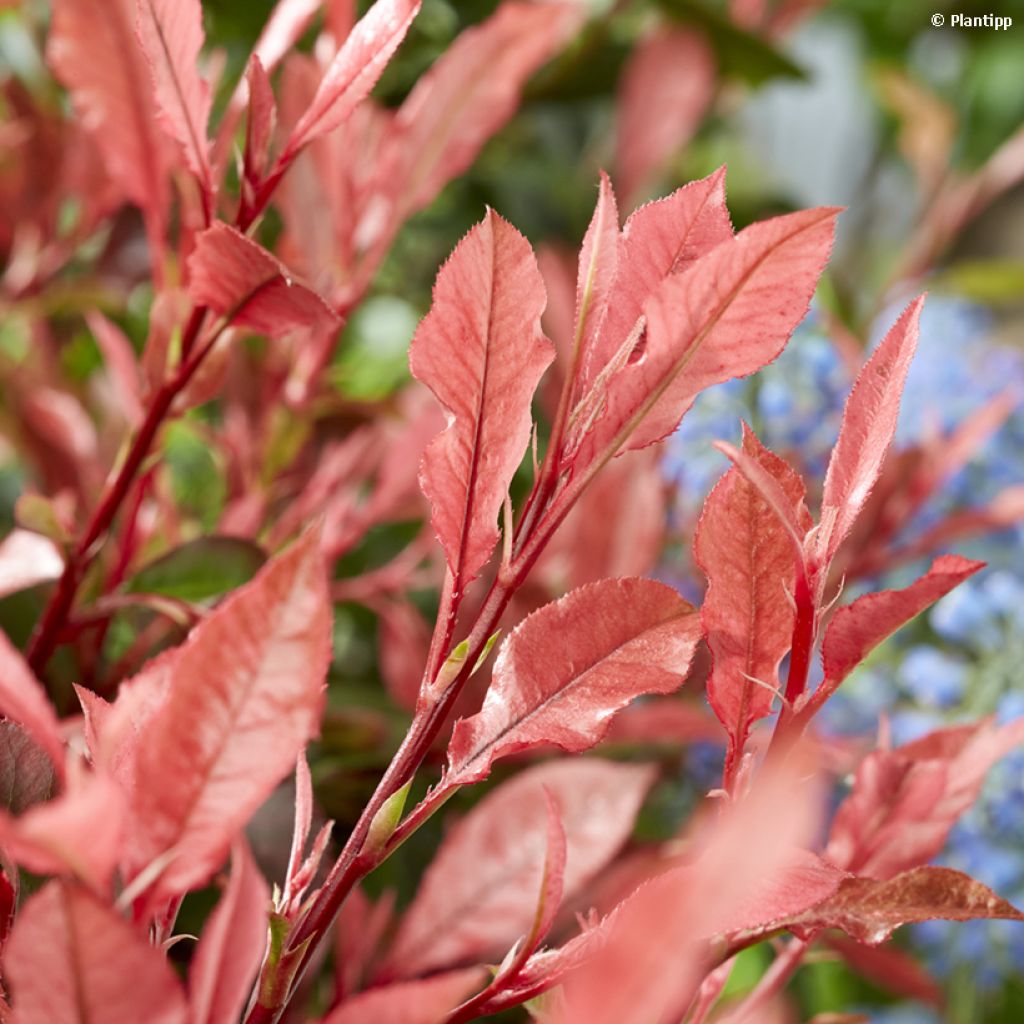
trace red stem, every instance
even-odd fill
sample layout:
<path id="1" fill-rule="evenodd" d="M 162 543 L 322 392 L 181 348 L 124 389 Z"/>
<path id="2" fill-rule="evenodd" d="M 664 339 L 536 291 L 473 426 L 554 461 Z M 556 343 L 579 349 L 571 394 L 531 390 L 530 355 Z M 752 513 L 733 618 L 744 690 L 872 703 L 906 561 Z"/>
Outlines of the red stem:
<path id="1" fill-rule="evenodd" d="M 59 639 L 82 578 L 98 552 L 92 548 L 110 527 L 152 445 L 158 431 L 173 401 L 197 368 L 199 360 L 184 363 L 176 376 L 163 384 L 155 394 L 144 421 L 118 473 L 94 512 L 87 528 L 69 555 L 55 591 L 32 635 L 26 653 L 28 664 L 37 675 L 41 675 Z M 190 326 L 197 334 L 204 318 L 193 316 Z"/>
<path id="2" fill-rule="evenodd" d="M 294 979 L 298 981 L 347 897 L 358 881 L 377 866 L 397 844 L 388 844 L 380 851 L 362 856 L 362 847 L 374 817 L 387 800 L 413 778 L 425 758 L 495 629 L 509 601 L 525 579 L 553 533 L 569 511 L 572 502 L 555 500 L 540 520 L 507 573 L 495 579 L 467 639 L 467 653 L 459 673 L 438 700 L 418 710 L 407 734 L 361 815 L 326 880 L 288 942 L 288 952 L 309 941 Z M 245 1024 L 278 1024 L 290 996 L 289 991 L 279 1006 L 254 1005 L 245 1019 Z"/>
<path id="3" fill-rule="evenodd" d="M 794 596 L 796 614 L 785 695 L 785 702 L 781 708 L 769 749 L 778 753 L 786 749 L 799 732 L 793 727 L 797 717 L 795 711 L 797 702 L 805 693 L 816 636 L 817 609 L 811 586 L 805 574 L 801 571 L 798 575 Z"/>
<path id="4" fill-rule="evenodd" d="M 182 334 L 180 368 L 175 376 L 160 387 L 155 396 L 144 421 L 117 476 L 93 514 L 84 534 L 69 555 L 53 596 L 33 632 L 26 651 L 26 660 L 36 675 L 41 675 L 59 640 L 83 576 L 97 554 L 92 547 L 109 529 L 155 439 L 160 427 L 174 400 L 190 379 L 212 346 L 212 341 L 193 355 L 193 351 L 208 313 L 207 307 L 195 306 Z M 263 183 L 251 207 L 239 210 L 236 223 L 240 230 L 246 231 L 263 211 L 294 157 L 294 152 L 278 161 L 273 171 Z M 230 315 L 217 332 L 230 322 Z"/>

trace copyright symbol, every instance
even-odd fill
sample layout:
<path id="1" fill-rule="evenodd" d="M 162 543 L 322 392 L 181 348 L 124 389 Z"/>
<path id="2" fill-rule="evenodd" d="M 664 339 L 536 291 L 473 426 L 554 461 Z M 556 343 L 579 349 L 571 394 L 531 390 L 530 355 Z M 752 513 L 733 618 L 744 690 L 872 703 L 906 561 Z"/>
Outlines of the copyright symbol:
<path id="1" fill-rule="evenodd" d="M 931 20 L 932 25 L 936 27 L 941 27 L 944 23 L 945 20 L 943 15 L 940 13 L 936 13 L 932 15 Z"/>

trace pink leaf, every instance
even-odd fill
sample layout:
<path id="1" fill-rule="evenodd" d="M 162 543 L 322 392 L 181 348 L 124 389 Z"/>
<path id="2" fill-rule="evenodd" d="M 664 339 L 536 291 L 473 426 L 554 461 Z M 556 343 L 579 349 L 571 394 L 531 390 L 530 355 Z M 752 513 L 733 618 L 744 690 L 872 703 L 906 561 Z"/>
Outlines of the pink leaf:
<path id="1" fill-rule="evenodd" d="M 55 74 L 68 88 L 81 121 L 95 139 L 110 177 L 116 182 L 124 195 L 142 209 L 153 226 L 152 234 L 160 235 L 168 217 L 169 193 L 164 139 L 157 124 L 148 65 L 135 37 L 135 0 L 55 0 L 47 47 L 47 58 Z"/>
<path id="2" fill-rule="evenodd" d="M 577 272 L 573 348 L 574 357 L 579 360 L 578 367 L 584 366 L 599 337 L 614 296 L 618 270 L 621 233 L 614 191 L 608 178 L 602 171 L 598 199 L 594 213 L 581 247 Z"/>
<path id="3" fill-rule="evenodd" d="M 860 373 L 847 401 L 838 440 L 830 459 L 823 490 L 821 532 L 819 540 L 819 561 L 826 566 L 848 534 L 877 480 L 896 428 L 902 391 L 918 339 L 920 313 L 925 300 L 922 296 L 910 304 L 877 348 Z"/>
<path id="4" fill-rule="evenodd" d="M 644 884 L 614 910 L 602 924 L 600 945 L 564 983 L 567 999 L 566 1012 L 556 1017 L 560 1024 L 618 1024 L 623 1021 L 680 1020 L 710 963 L 710 937 L 754 912 L 765 893 L 765 882 L 793 863 L 794 850 L 809 839 L 818 818 L 818 787 L 808 785 L 802 756 L 759 776 L 758 784 L 744 800 L 723 812 L 708 830 L 696 833 L 700 853 L 692 863 L 676 867 Z M 782 912 L 791 898 L 802 904 L 805 893 L 797 885 L 777 889 L 771 911 Z"/>
<path id="5" fill-rule="evenodd" d="M 581 458 L 584 464 L 626 448 L 643 448 L 673 431 L 700 391 L 722 381 L 750 374 L 776 357 L 805 313 L 830 250 L 836 210 L 824 208 L 801 212 L 754 224 L 700 258 L 688 272 L 667 277 L 645 306 L 646 342 L 641 357 L 621 368 L 607 384 L 606 406 L 585 443 Z"/>
<path id="6" fill-rule="evenodd" d="M 256 808 L 292 768 L 301 749 L 317 731 L 324 702 L 324 682 L 330 655 L 331 614 L 317 532 L 310 531 L 287 552 L 266 565 L 251 582 L 237 591 L 195 629 L 169 666 L 170 683 L 162 709 L 144 723 L 135 753 L 134 808 L 136 848 L 130 862 L 135 874 L 165 853 L 171 858 L 155 886 L 161 895 L 177 895 L 206 880 L 222 861 L 228 846 Z"/>
<path id="7" fill-rule="evenodd" d="M 484 982 L 487 972 L 478 966 L 437 975 L 426 980 L 405 982 L 367 991 L 345 1002 L 324 1019 L 320 1024 L 436 1024 Z"/>
<path id="8" fill-rule="evenodd" d="M 689 269 L 695 261 L 732 237 L 733 233 L 725 203 L 723 168 L 706 178 L 686 185 L 667 197 L 640 207 L 626 221 L 618 254 L 618 271 L 614 288 L 614 301 L 609 302 L 607 314 L 596 343 L 586 354 L 581 392 L 589 390 L 602 372 L 606 370 L 635 328 L 647 301 L 670 275 Z"/>
<path id="9" fill-rule="evenodd" d="M 258 59 L 268 74 L 274 69 L 299 40 L 323 5 L 323 0 L 278 0 L 267 20 L 253 49 L 252 57 Z"/>
<path id="10" fill-rule="evenodd" d="M 12 645 L 4 632 L 0 629 L 0 713 L 23 727 L 37 744 L 50 756 L 59 778 L 64 778 L 64 745 L 56 713 L 42 687 L 21 655 Z"/>
<path id="11" fill-rule="evenodd" d="M 130 341 L 119 327 L 97 310 L 86 312 L 86 321 L 103 356 L 118 404 L 128 424 L 136 428 L 142 420 L 141 385 L 139 365 Z"/>
<path id="12" fill-rule="evenodd" d="M 272 142 L 276 121 L 276 106 L 272 87 L 266 71 L 255 53 L 250 59 L 246 74 L 249 94 L 249 102 L 245 145 L 244 172 L 247 180 L 254 188 L 265 173 L 269 148 Z"/>
<path id="13" fill-rule="evenodd" d="M 105 892 L 121 855 L 126 813 L 124 795 L 116 783 L 106 774 L 92 774 L 50 801 L 34 805 L 16 819 L 0 813 L 0 845 L 15 862 L 38 874 L 73 874 L 96 892 Z"/>
<path id="14" fill-rule="evenodd" d="M 734 467 L 722 478 L 706 500 L 697 529 L 694 546 L 695 559 L 710 583 L 700 614 L 714 664 L 707 685 L 709 702 L 730 736 L 729 758 L 734 760 L 742 750 L 753 721 L 769 714 L 778 682 L 778 667 L 791 645 L 795 614 L 791 598 L 796 582 L 796 562 L 791 538 L 762 494 Z M 743 453 L 775 482 L 788 514 L 806 534 L 811 518 L 804 505 L 804 483 L 785 461 L 764 448 L 750 429 L 744 426 Z"/>
<path id="15" fill-rule="evenodd" d="M 181 649 L 174 648 L 147 662 L 139 674 L 119 684 L 116 700 L 111 705 L 90 691 L 76 686 L 76 692 L 83 709 L 86 739 L 94 764 L 108 770 L 129 794 L 135 789 L 135 759 L 142 739 L 146 734 L 148 724 L 164 707 L 172 680 L 173 671 Z"/>
<path id="16" fill-rule="evenodd" d="M 420 7 L 420 0 L 377 0 L 368 12 L 356 25 L 335 57 L 324 76 L 311 103 L 294 128 L 282 155 L 283 164 L 308 143 L 340 126 L 370 92 L 401 42 Z"/>
<path id="17" fill-rule="evenodd" d="M 389 695 L 398 707 L 410 711 L 415 708 L 429 649 L 431 636 L 430 629 L 419 610 L 408 600 L 388 600 L 380 608 L 378 631 L 379 661 L 381 674 Z"/>
<path id="18" fill-rule="evenodd" d="M 15 1010 L 12 1024 L 92 1024 L 97 1021 L 116 1021 L 120 1024 L 186 1024 L 186 1010 L 183 992 L 163 954 L 126 921 L 81 887 L 54 881 L 29 900 L 19 914 L 5 955 L 5 974 L 11 985 Z"/>
<path id="19" fill-rule="evenodd" d="M 878 750 L 868 755 L 860 765 L 851 795 L 841 804 L 833 823 L 826 855 L 836 864 L 859 875 L 885 879 L 926 862 L 940 852 L 953 825 L 976 799 L 990 767 L 1024 741 L 1024 718 L 997 728 L 988 722 L 938 731 L 896 750 Z"/>
<path id="20" fill-rule="evenodd" d="M 642 693 L 670 693 L 683 683 L 700 636 L 699 615 L 672 588 L 653 581 L 639 579 L 604 580 L 579 589 L 527 617 L 503 643 L 494 668 L 492 682 L 480 713 L 457 723 L 448 750 L 449 765 L 442 784 L 461 785 L 484 779 L 497 758 L 552 743 L 571 753 L 589 749 L 605 735 L 616 712 Z"/>
<path id="21" fill-rule="evenodd" d="M 247 65 L 250 69 L 255 61 L 260 64 L 266 75 L 270 75 L 284 57 L 301 38 L 322 6 L 324 0 L 277 0 L 254 46 Z M 219 176 L 228 155 L 238 123 L 247 102 L 252 105 L 250 74 L 239 80 L 217 128 L 213 160 Z"/>
<path id="22" fill-rule="evenodd" d="M 624 195 L 632 200 L 663 169 L 666 162 L 693 136 L 712 100 L 715 88 L 715 61 L 706 41 L 699 32 L 664 27 L 640 41 L 633 49 L 623 71 L 617 98 L 616 164 L 619 173 L 617 180 Z"/>
<path id="23" fill-rule="evenodd" d="M 240 838 L 233 847 L 231 876 L 218 904 L 204 927 L 189 968 L 189 1024 L 217 1024 L 238 1019 L 245 1007 L 251 984 L 257 973 L 267 944 L 269 890 L 254 861 L 245 840 Z"/>
<path id="24" fill-rule="evenodd" d="M 546 547 L 533 572 L 532 580 L 544 579 L 551 593 L 558 593 L 609 577 L 641 576 L 654 573 L 665 547 L 668 497 L 666 482 L 661 471 L 661 453 L 653 448 L 630 459 L 614 460 L 590 483 Z"/>
<path id="25" fill-rule="evenodd" d="M 379 186 L 393 204 L 389 218 L 397 226 L 408 214 L 429 204 L 446 183 L 464 171 L 472 162 L 482 146 L 515 112 L 525 80 L 565 44 L 581 22 L 581 10 L 574 4 L 505 2 L 485 21 L 464 31 L 417 83 L 397 113 L 380 158 Z"/>
<path id="26" fill-rule="evenodd" d="M 222 223 L 217 223 L 197 236 L 194 250 L 188 261 L 190 277 L 189 293 L 196 305 L 206 305 L 233 322 L 274 337 L 283 337 L 299 330 L 318 335 L 337 329 L 339 321 L 336 315 L 318 294 L 309 287 L 294 280 L 288 269 L 262 247 L 235 229 Z"/>
<path id="27" fill-rule="evenodd" d="M 561 819 L 561 812 L 558 802 L 549 791 L 545 790 L 547 817 L 547 830 L 545 858 L 534 919 L 530 930 L 516 958 L 522 964 L 544 939 L 553 925 L 561 905 L 564 889 L 567 858 L 567 838 Z"/>
<path id="28" fill-rule="evenodd" d="M 200 0 L 137 0 L 139 38 L 151 68 L 155 99 L 163 126 L 182 147 L 186 161 L 207 196 L 212 195 L 213 189 L 206 134 L 212 100 L 209 85 L 199 74 L 198 65 L 204 38 Z"/>
<path id="29" fill-rule="evenodd" d="M 838 610 L 828 626 L 822 646 L 825 678 L 808 703 L 809 714 L 819 708 L 856 666 L 880 643 L 967 578 L 984 567 L 984 563 L 968 560 L 956 555 L 947 555 L 937 558 L 927 573 L 904 589 L 866 594 Z"/>
<path id="30" fill-rule="evenodd" d="M 759 873 L 747 898 L 716 919 L 714 927 L 718 934 L 772 930 L 794 914 L 810 908 L 834 894 L 849 875 L 821 857 L 804 850 L 792 850 L 788 856 L 781 859 L 773 874 Z"/>
<path id="31" fill-rule="evenodd" d="M 515 990 L 530 959 L 553 925 L 561 904 L 567 853 L 565 832 L 561 822 L 559 805 L 549 791 L 545 790 L 547 810 L 547 835 L 546 852 L 535 914 L 529 932 L 513 946 L 503 960 L 490 984 L 471 999 L 461 1005 L 454 1016 L 461 1020 L 475 1018 L 494 1000 L 501 998 L 501 993 Z"/>
<path id="32" fill-rule="evenodd" d="M 487 561 L 498 538 L 497 517 L 513 475 L 526 448 L 531 430 L 530 401 L 540 376 L 553 358 L 553 346 L 542 334 L 539 323 L 545 300 L 543 283 L 530 245 L 509 223 L 489 210 L 485 218 L 463 239 L 437 276 L 431 310 L 421 323 L 411 344 L 410 363 L 414 376 L 429 387 L 448 414 L 449 426 L 428 445 L 421 468 L 421 486 L 431 505 L 433 527 L 443 546 L 457 592 L 474 578 Z"/>
<path id="33" fill-rule="evenodd" d="M 723 441 L 715 441 L 712 445 L 725 455 L 771 510 L 790 538 L 800 571 L 808 576 L 808 568 L 804 550 L 806 537 L 811 521 L 806 514 L 800 515 L 787 496 L 778 479 L 766 470 L 764 466 L 747 452 Z"/>
<path id="34" fill-rule="evenodd" d="M 401 923 L 384 971 L 392 975 L 411 976 L 451 965 L 501 955 L 511 943 L 530 930 L 545 860 L 547 821 L 544 787 L 561 806 L 567 842 L 567 859 L 564 882 L 566 898 L 572 895 L 613 857 L 629 833 L 653 776 L 649 768 L 591 760 L 563 760 L 540 765 L 522 773 L 492 792 L 449 832 L 421 883 L 417 896 Z"/>
<path id="35" fill-rule="evenodd" d="M 58 579 L 63 572 L 64 558 L 57 546 L 51 539 L 27 530 L 15 528 L 0 543 L 0 598 L 41 583 Z"/>
<path id="36" fill-rule="evenodd" d="M 881 944 L 898 928 L 906 924 L 938 919 L 960 921 L 979 919 L 1002 919 L 1024 921 L 1024 915 L 981 883 L 958 871 L 935 866 L 914 868 L 886 880 L 859 877 L 845 880 L 836 893 L 811 909 L 790 919 L 786 926 L 799 933 L 815 931 L 826 928 L 839 928 L 859 941 L 871 945 Z"/>

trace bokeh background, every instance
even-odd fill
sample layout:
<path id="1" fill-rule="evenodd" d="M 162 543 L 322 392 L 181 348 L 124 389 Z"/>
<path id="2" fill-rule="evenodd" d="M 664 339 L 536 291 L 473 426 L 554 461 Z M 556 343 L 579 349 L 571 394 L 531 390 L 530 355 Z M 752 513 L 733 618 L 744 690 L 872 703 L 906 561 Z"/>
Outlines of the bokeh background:
<path id="1" fill-rule="evenodd" d="M 828 707 L 824 725 L 838 737 L 871 738 L 884 715 L 898 743 L 941 725 L 991 714 L 1004 721 L 1024 713 L 1024 531 L 1018 524 L 1024 480 L 1024 52 L 1024 3 L 861 0 L 717 3 L 712 0 L 591 1 L 592 16 L 581 38 L 530 82 L 521 110 L 485 148 L 470 170 L 404 228 L 367 297 L 351 317 L 331 369 L 331 384 L 351 402 L 385 403 L 409 381 L 406 351 L 439 264 L 488 203 L 551 254 L 577 247 L 592 213 L 598 169 L 613 173 L 625 208 L 728 164 L 729 202 L 737 227 L 768 215 L 817 204 L 846 205 L 835 254 L 814 309 L 782 357 L 756 378 L 724 385 L 703 395 L 667 448 L 661 470 L 670 495 L 668 544 L 658 572 L 684 590 L 700 595 L 686 534 L 706 493 L 726 466 L 710 442 L 736 439 L 745 418 L 767 443 L 820 480 L 858 359 L 883 333 L 907 298 L 928 288 L 921 343 L 901 415 L 898 444 L 909 457 L 988 409 L 1000 410 L 966 464 L 912 515 L 897 539 L 909 556 L 897 569 L 869 574 L 858 586 L 891 586 L 914 572 L 913 544 L 952 512 L 988 509 L 983 528 L 944 546 L 989 561 L 988 567 L 877 652 Z M 919 953 L 944 985 L 943 1009 L 900 1001 L 862 981 L 836 958 L 822 957 L 801 970 L 794 985 L 805 1018 L 840 1004 L 888 1024 L 1024 1021 L 1024 929 L 1008 923 L 920 926 L 898 940 Z M 374 614 L 353 604 L 339 611 L 334 706 L 317 769 L 318 795 L 340 821 L 356 806 L 384 756 L 372 733 L 378 721 L 345 712 L 352 704 L 377 710 L 372 688 L 379 687 Z M 1024 905 L 1024 758 L 1023 751 L 994 770 L 981 801 L 956 829 L 943 859 Z M 55 106 L 62 102 L 41 57 L 47 6 L 28 0 L 0 12 L 0 82 L 5 126 L 16 124 L 19 96 Z M 382 103 L 394 105 L 459 32 L 494 11 L 495 0 L 427 0 L 408 40 L 376 91 Z M 179 495 L 200 523 L 216 523 L 224 490 L 196 429 L 175 425 L 167 456 Z M 233 82 L 272 5 L 269 0 L 204 0 L 208 40 L 225 62 L 223 81 Z M 639 45 L 670 32 L 687 34 L 675 67 L 637 85 L 653 116 L 629 127 L 627 84 Z M 30 342 L 24 298 L 0 295 L 0 359 L 5 383 Z M 0 447 L 0 529 L 9 530 L 26 472 L 13 445 Z M 69 317 L 97 301 L 102 282 L 72 277 L 43 297 L 54 316 Z M 141 280 L 99 300 L 143 335 L 148 286 Z M 374 533 L 344 567 L 350 573 L 380 562 L 409 538 L 396 527 Z M 68 372 L 86 379 L 98 362 L 95 343 L 83 329 L 63 350 Z M 15 636 L 34 615 L 30 598 L 0 600 L 0 623 Z M 736 992 L 749 985 L 768 961 L 767 951 L 746 952 L 730 984 Z M 1014 18 L 1008 30 L 949 27 L 953 13 Z M 691 779 L 707 772 L 718 753 L 697 745 L 682 762 Z M 403 886 L 401 860 L 373 884 Z M 659 120 L 666 139 L 651 141 Z"/>

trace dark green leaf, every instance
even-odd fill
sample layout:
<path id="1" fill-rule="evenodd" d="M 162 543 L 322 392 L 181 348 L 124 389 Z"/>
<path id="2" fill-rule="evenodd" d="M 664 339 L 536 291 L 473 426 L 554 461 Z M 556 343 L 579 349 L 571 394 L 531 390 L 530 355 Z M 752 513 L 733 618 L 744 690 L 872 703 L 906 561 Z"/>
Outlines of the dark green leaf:
<path id="1" fill-rule="evenodd" d="M 159 594 L 191 602 L 198 602 L 219 596 L 249 581 L 266 560 L 263 551 L 256 545 L 243 539 L 223 536 L 209 536 L 186 543 L 144 567 L 127 585 L 126 592 Z"/>
<path id="2" fill-rule="evenodd" d="M 656 0 L 659 6 L 673 19 L 703 32 L 714 50 L 720 72 L 726 76 L 739 78 L 755 86 L 775 78 L 806 79 L 806 73 L 787 56 L 759 37 L 736 26 L 724 15 L 697 0 Z"/>

